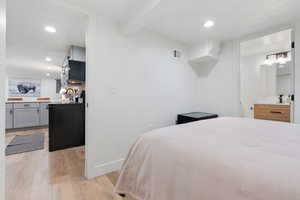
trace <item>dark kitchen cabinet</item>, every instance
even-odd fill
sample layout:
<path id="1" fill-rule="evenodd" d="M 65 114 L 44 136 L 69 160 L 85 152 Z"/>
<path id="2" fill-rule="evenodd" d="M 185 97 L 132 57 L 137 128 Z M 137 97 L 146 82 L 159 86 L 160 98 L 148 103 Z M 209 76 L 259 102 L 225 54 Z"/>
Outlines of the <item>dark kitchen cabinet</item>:
<path id="1" fill-rule="evenodd" d="M 54 151 L 73 147 L 80 146 L 85 144 L 85 108 L 84 104 L 49 104 L 49 151 Z"/>
<path id="2" fill-rule="evenodd" d="M 79 81 L 84 82 L 85 80 L 85 76 L 86 66 L 85 62 L 71 60 L 67 61 L 69 62 L 69 69 L 70 67 L 69 74 L 69 80 L 72 81 Z"/>

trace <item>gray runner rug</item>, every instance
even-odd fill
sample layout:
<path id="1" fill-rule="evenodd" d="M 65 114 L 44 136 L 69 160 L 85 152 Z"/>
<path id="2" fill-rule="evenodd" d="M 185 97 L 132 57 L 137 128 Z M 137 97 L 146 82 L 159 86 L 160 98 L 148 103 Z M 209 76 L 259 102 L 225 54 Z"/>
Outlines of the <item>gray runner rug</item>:
<path id="1" fill-rule="evenodd" d="M 44 134 L 40 133 L 36 134 L 26 135 L 19 136 L 15 136 L 14 138 L 6 148 L 6 155 L 19 154 L 17 153 L 29 152 L 44 149 Z"/>

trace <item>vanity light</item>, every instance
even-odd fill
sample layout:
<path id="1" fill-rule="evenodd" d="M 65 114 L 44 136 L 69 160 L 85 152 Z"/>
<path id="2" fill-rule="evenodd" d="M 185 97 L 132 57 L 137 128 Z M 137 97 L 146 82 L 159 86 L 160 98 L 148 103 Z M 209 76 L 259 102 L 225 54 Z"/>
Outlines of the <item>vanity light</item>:
<path id="1" fill-rule="evenodd" d="M 266 65 L 270 66 L 274 64 L 284 65 L 288 62 L 291 61 L 291 52 L 289 51 L 285 51 L 287 52 L 282 52 L 270 54 L 266 56 L 266 59 L 263 64 Z"/>
<path id="2" fill-rule="evenodd" d="M 288 62 L 289 52 L 284 52 L 277 55 L 277 62 L 282 65 L 286 64 Z"/>
<path id="3" fill-rule="evenodd" d="M 214 26 L 215 24 L 215 22 L 211 20 L 209 20 L 205 22 L 203 26 L 206 28 L 210 28 Z"/>
<path id="4" fill-rule="evenodd" d="M 51 26 L 47 26 L 43 29 L 46 31 L 50 33 L 56 33 L 56 31 L 55 27 Z"/>
<path id="5" fill-rule="evenodd" d="M 277 60 L 279 64 L 284 65 L 286 63 L 286 59 L 283 57 L 279 57 L 281 58 L 277 58 L 279 59 Z"/>
<path id="6" fill-rule="evenodd" d="M 269 57 L 270 56 L 266 56 L 266 60 L 264 61 L 264 65 L 266 65 L 271 66 L 273 63 Z"/>

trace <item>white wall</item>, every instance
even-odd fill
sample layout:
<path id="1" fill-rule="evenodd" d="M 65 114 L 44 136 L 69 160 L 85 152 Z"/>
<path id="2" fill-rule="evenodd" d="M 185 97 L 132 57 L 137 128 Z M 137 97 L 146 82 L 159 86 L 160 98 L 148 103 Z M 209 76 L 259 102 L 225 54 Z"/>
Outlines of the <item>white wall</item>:
<path id="1" fill-rule="evenodd" d="M 215 113 L 221 116 L 240 116 L 239 109 L 240 111 L 239 100 L 239 43 L 234 41 L 230 41 L 222 44 L 219 60 L 215 66 L 199 66 L 195 69 L 199 75 L 198 86 L 198 110 L 206 112 Z"/>
<path id="2" fill-rule="evenodd" d="M 5 44 L 6 18 L 5 14 L 6 6 L 6 1 L 4 0 L 0 0 L 0 97 L 4 96 L 5 92 L 4 87 L 5 89 Z M 5 199 L 5 163 L 4 159 L 5 137 L 5 119 L 4 98 L 0 98 L 0 200 Z"/>
<path id="3" fill-rule="evenodd" d="M 59 95 L 60 94 L 56 93 L 56 80 L 52 79 L 42 79 L 41 82 L 41 97 L 50 97 L 52 101 L 53 100 L 57 100 L 59 99 Z"/>
<path id="4" fill-rule="evenodd" d="M 296 123 L 300 123 L 300 22 L 297 22 L 295 26 L 295 43 L 296 41 L 295 50 L 295 121 Z"/>
<path id="5" fill-rule="evenodd" d="M 265 58 L 265 54 L 254 54 L 256 55 L 245 56 L 241 57 L 240 64 L 241 64 L 240 69 L 240 81 L 241 87 L 240 92 L 241 96 L 242 116 L 252 118 L 253 116 L 253 111 L 249 108 L 254 105 L 252 104 L 258 103 L 258 98 L 260 95 L 260 88 L 261 90 L 260 84 L 261 64 L 264 62 Z"/>
<path id="6" fill-rule="evenodd" d="M 87 164 L 86 173 L 89 178 L 115 170 L 119 168 L 129 149 L 137 137 L 149 130 L 174 124 L 178 113 L 194 111 L 196 107 L 197 77 L 193 70 L 188 64 L 184 57 L 178 58 L 173 58 L 173 49 L 184 50 L 180 45 L 161 36 L 150 32 L 142 31 L 137 34 L 130 36 L 126 36 L 122 34 L 117 26 L 107 21 L 100 17 L 91 17 L 89 22 L 87 36 L 87 97 L 89 106 L 87 110 L 87 141 L 86 152 Z"/>
<path id="7" fill-rule="evenodd" d="M 56 93 L 56 80 L 52 79 L 41 79 L 41 97 L 50 97 L 52 101 L 53 99 L 54 101 L 59 99 L 59 94 Z M 5 94 L 6 98 L 9 97 L 8 94 L 8 80 L 11 78 L 6 78 L 6 87 Z M 30 97 L 23 97 L 23 100 L 26 101 L 36 100 L 36 98 Z M 25 77 L 24 79 L 26 79 Z M 38 78 L 37 80 L 39 80 Z"/>
<path id="8" fill-rule="evenodd" d="M 241 107 L 240 104 L 240 90 L 239 86 L 240 81 L 239 66 L 239 40 L 234 41 L 224 42 L 221 52 L 220 59 L 217 64 L 217 65 L 211 68 L 198 70 L 199 75 L 198 92 L 198 102 L 200 105 L 198 110 L 216 113 L 220 114 L 222 116 L 240 116 Z M 296 44 L 295 51 L 295 122 L 300 123 L 300 51 L 300 21 L 295 26 L 295 40 Z M 268 32 L 263 34 L 259 33 L 258 37 L 272 33 Z M 287 26 L 286 29 L 292 28 L 291 26 Z M 282 27 L 279 29 L 283 30 L 286 28 Z M 276 32 L 276 29 L 272 30 L 272 32 Z M 254 37 L 249 36 L 250 39 Z"/>

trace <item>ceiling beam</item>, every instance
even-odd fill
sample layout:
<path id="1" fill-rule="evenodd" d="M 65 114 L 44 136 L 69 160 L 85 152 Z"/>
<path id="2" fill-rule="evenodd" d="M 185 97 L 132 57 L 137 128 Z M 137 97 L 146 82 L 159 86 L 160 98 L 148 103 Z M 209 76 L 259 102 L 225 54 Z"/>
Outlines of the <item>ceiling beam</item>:
<path id="1" fill-rule="evenodd" d="M 151 12 L 160 4 L 161 0 L 146 0 L 146 3 L 145 3 L 138 9 L 136 13 L 131 16 L 129 20 L 125 24 L 121 26 L 123 33 L 129 35 L 129 34 L 133 34 L 137 32 L 141 29 L 146 25 L 146 21 L 147 17 L 149 17 Z"/>

